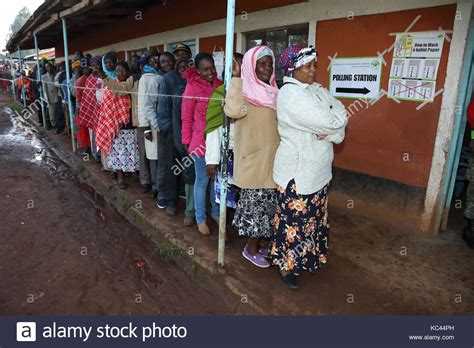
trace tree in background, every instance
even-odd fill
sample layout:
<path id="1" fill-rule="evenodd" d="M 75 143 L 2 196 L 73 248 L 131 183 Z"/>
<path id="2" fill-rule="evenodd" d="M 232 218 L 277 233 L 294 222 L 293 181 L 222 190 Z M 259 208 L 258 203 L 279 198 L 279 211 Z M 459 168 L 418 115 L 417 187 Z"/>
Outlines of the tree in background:
<path id="1" fill-rule="evenodd" d="M 8 39 L 14 34 L 21 29 L 21 28 L 26 22 L 31 15 L 31 13 L 29 9 L 25 6 L 19 11 L 14 20 L 10 26 L 10 32 L 8 35 Z"/>
<path id="2" fill-rule="evenodd" d="M 17 32 L 21 29 L 21 28 L 27 21 L 31 15 L 31 11 L 25 6 L 18 12 L 10 26 L 10 31 L 7 35 L 7 41 Z M 35 50 L 28 50 L 26 51 L 22 51 L 22 56 L 31 55 L 29 54 L 34 54 Z M 11 56 L 13 56 L 17 57 L 19 55 L 15 54 Z"/>

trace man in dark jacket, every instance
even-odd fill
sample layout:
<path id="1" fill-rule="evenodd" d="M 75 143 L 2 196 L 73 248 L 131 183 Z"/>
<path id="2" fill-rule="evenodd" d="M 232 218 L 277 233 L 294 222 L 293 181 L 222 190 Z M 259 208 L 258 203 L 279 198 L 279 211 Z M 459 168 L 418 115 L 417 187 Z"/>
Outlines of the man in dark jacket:
<path id="1" fill-rule="evenodd" d="M 192 160 L 186 160 L 187 154 L 181 142 L 181 98 L 186 86 L 186 81 L 181 75 L 188 66 L 189 62 L 189 58 L 180 58 L 176 63 L 176 68 L 166 73 L 159 87 L 159 95 L 157 110 L 158 125 L 160 130 L 158 134 L 158 166 L 161 167 L 161 178 L 158 179 L 158 191 L 165 192 L 168 215 L 175 215 L 178 196 L 179 179 L 182 172 L 185 181 L 186 201 L 186 207 L 184 224 L 191 227 L 194 223 L 194 199 L 193 195 L 194 175 L 194 168 L 192 164 Z"/>

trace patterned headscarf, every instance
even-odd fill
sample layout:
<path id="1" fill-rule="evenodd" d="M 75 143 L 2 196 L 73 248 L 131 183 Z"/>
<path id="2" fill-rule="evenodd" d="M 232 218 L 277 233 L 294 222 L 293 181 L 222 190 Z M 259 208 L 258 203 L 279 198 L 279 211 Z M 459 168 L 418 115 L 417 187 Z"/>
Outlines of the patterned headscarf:
<path id="1" fill-rule="evenodd" d="M 298 44 L 294 44 L 285 49 L 281 55 L 278 63 L 281 68 L 285 71 L 286 75 L 290 75 L 293 71 L 306 64 L 313 60 L 317 59 L 318 54 L 315 48 L 311 46 L 305 48 Z"/>

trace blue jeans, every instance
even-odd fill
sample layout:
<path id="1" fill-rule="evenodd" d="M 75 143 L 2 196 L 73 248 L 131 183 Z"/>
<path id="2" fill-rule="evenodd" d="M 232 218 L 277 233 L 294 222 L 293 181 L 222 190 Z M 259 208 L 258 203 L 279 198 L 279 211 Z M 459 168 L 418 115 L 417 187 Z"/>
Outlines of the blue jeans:
<path id="1" fill-rule="evenodd" d="M 194 197 L 195 205 L 195 210 L 196 222 L 199 224 L 205 223 L 207 219 L 206 211 L 207 205 L 207 190 L 210 179 L 206 174 L 205 165 L 206 167 L 205 157 L 200 157 L 193 155 L 195 171 Z M 211 179 L 210 191 L 211 215 L 214 219 L 219 219 L 219 209 L 217 204 L 215 201 L 214 185 Z"/>

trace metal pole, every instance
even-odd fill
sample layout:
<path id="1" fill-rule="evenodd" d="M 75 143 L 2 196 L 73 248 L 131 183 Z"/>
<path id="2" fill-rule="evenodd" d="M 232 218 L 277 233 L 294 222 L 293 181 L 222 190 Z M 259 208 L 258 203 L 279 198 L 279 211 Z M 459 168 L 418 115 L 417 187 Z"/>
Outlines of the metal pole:
<path id="1" fill-rule="evenodd" d="M 229 138 L 229 119 L 226 115 L 223 130 L 223 135 L 221 141 L 221 156 L 222 160 L 221 171 L 220 212 L 218 246 L 218 266 L 224 266 L 225 244 L 226 222 L 227 201 L 228 171 L 228 160 Z M 235 0 L 227 0 L 227 13 L 226 36 L 225 67 L 224 71 L 225 83 L 225 90 L 228 91 L 232 76 L 233 52 L 234 38 L 235 16 Z"/>
<path id="2" fill-rule="evenodd" d="M 34 39 L 36 54 L 37 77 L 38 89 L 40 93 L 40 102 L 42 114 L 43 122 L 43 127 L 46 127 L 46 115 L 44 105 L 44 99 L 42 82 L 39 53 L 37 37 L 36 33 L 34 33 Z"/>
<path id="3" fill-rule="evenodd" d="M 70 122 L 71 133 L 71 137 L 73 152 L 76 153 L 76 146 L 74 138 L 75 133 L 74 130 L 73 108 L 72 106 L 70 88 L 69 89 L 70 83 L 70 75 L 68 57 L 68 44 L 67 35 L 66 22 L 64 18 L 62 18 L 62 26 L 63 36 L 64 48 L 65 66 L 66 70 L 67 92 L 68 105 Z"/>
<path id="4" fill-rule="evenodd" d="M 23 106 L 26 107 L 26 102 L 24 86 L 25 79 L 23 77 L 23 71 L 22 62 L 21 51 L 20 47 L 18 47 L 19 63 L 20 72 L 21 76 L 20 76 L 22 83 L 22 92 Z M 15 93 L 16 95 L 16 90 Z"/>

